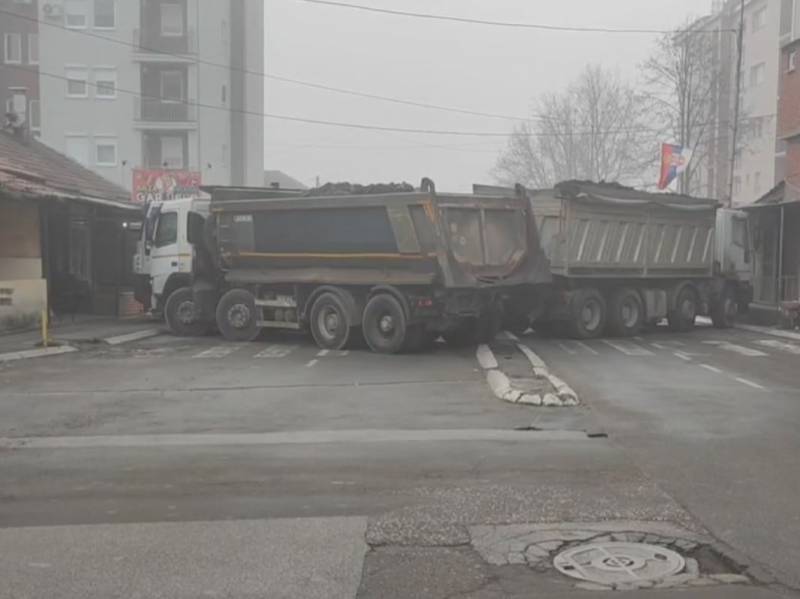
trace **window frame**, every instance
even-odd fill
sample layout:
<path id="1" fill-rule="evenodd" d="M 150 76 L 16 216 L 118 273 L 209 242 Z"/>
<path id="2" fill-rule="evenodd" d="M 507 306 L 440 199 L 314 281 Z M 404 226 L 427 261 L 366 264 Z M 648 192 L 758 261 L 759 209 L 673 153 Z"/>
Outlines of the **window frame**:
<path id="1" fill-rule="evenodd" d="M 118 96 L 117 88 L 118 78 L 118 72 L 116 67 L 110 66 L 98 66 L 93 68 L 93 74 L 94 78 L 93 85 L 95 98 L 102 100 L 115 100 Z M 113 81 L 113 94 L 103 94 L 99 93 L 101 89 L 108 89 L 100 85 L 101 79 L 98 78 L 98 73 L 112 74 L 114 76 L 101 80 Z"/>
<path id="2" fill-rule="evenodd" d="M 94 161 L 96 166 L 101 167 L 116 167 L 119 165 L 118 150 L 119 145 L 117 136 L 105 135 L 95 136 L 94 150 Z M 113 162 L 105 162 L 100 160 L 99 153 L 99 148 L 102 146 L 114 147 L 114 158 Z"/>
<path id="3" fill-rule="evenodd" d="M 39 65 L 39 39 L 38 41 L 39 34 L 36 32 L 31 32 L 26 35 L 27 47 L 27 57 L 29 65 Z M 31 57 L 34 53 L 31 49 L 35 48 L 36 61 L 33 61 Z M 33 40 L 35 43 L 31 44 Z"/>
<path id="4" fill-rule="evenodd" d="M 766 62 L 761 62 L 751 66 L 750 71 L 750 75 L 749 79 L 750 87 L 754 88 L 763 84 L 766 72 Z M 757 72 L 760 76 L 756 77 Z"/>
<path id="5" fill-rule="evenodd" d="M 159 95 L 161 103 L 178 104 L 182 104 L 186 103 L 186 99 L 187 87 L 185 79 L 185 73 L 178 69 L 165 69 L 160 71 L 159 76 Z M 164 84 L 164 79 L 165 75 L 173 75 L 178 74 L 180 80 L 181 92 L 179 99 L 167 98 L 164 92 L 165 87 Z"/>
<path id="6" fill-rule="evenodd" d="M 30 130 L 35 133 L 41 133 L 41 101 L 38 99 L 31 99 L 28 103 L 28 110 L 27 121 L 29 125 Z M 34 114 L 36 114 L 38 123 L 34 126 L 33 117 Z M 37 105 L 37 109 L 35 112 L 32 106 Z"/>
<path id="7" fill-rule="evenodd" d="M 4 64 L 22 64 L 23 59 L 22 44 L 22 34 L 11 32 L 9 33 L 4 33 L 3 40 L 3 60 Z M 18 60 L 11 60 L 9 57 L 9 40 L 16 38 L 17 44 Z"/>
<path id="8" fill-rule="evenodd" d="M 64 152 L 69 158 L 85 167 L 88 167 L 90 163 L 90 139 L 88 133 L 65 133 L 65 139 Z M 86 161 L 83 162 L 74 156 L 69 150 L 69 144 L 70 140 L 84 140 L 86 145 Z"/>
<path id="9" fill-rule="evenodd" d="M 69 29 L 87 29 L 89 26 L 89 11 L 88 0 L 64 0 L 63 8 L 64 14 L 64 26 Z M 70 5 L 83 6 L 83 13 L 71 13 L 75 16 L 83 16 L 83 24 L 70 24 L 69 20 L 70 16 L 69 10 Z"/>
<path id="10" fill-rule="evenodd" d="M 90 75 L 88 66 L 82 65 L 65 65 L 66 87 L 66 97 L 68 98 L 85 99 L 89 97 L 89 79 Z M 85 88 L 83 94 L 75 94 L 70 92 L 69 84 L 73 81 L 83 81 Z M 80 72 L 84 75 L 83 79 L 74 78 L 70 76 L 70 72 L 74 73 L 76 72 Z"/>
<path id="11" fill-rule="evenodd" d="M 94 0 L 93 4 L 92 19 L 92 24 L 94 29 L 103 30 L 115 30 L 117 27 L 117 0 Z M 97 19 L 98 14 L 97 9 L 99 3 L 105 1 L 110 2 L 112 7 L 113 25 L 97 25 Z"/>
<path id="12" fill-rule="evenodd" d="M 159 249 L 178 244 L 178 212 L 174 211 L 169 212 L 162 212 L 159 214 L 159 218 L 153 238 L 153 246 Z M 167 240 L 163 240 L 159 237 L 163 228 L 164 218 L 169 216 L 171 221 L 174 216 L 174 234 Z"/>
<path id="13" fill-rule="evenodd" d="M 161 37 L 170 38 L 181 38 L 186 36 L 186 20 L 183 5 L 177 2 L 164 2 L 160 4 L 159 15 L 159 29 Z M 164 9 L 167 7 L 173 7 L 177 9 L 180 16 L 180 32 L 176 31 L 165 30 Z"/>
<path id="14" fill-rule="evenodd" d="M 787 59 L 787 66 L 786 73 L 792 73 L 796 71 L 798 66 L 798 58 L 799 50 L 796 48 L 788 52 Z"/>
<path id="15" fill-rule="evenodd" d="M 765 5 L 759 8 L 753 12 L 751 19 L 752 23 L 752 31 L 755 32 L 759 31 L 765 27 L 767 22 L 767 6 Z"/>
<path id="16" fill-rule="evenodd" d="M 178 140 L 181 150 L 181 157 L 180 165 L 176 166 L 168 165 L 165 168 L 169 169 L 180 170 L 184 169 L 187 162 L 185 138 L 177 135 L 161 135 L 159 138 L 159 149 L 162 167 L 167 161 L 168 156 L 165 157 L 164 148 L 164 141 L 167 139 Z"/>

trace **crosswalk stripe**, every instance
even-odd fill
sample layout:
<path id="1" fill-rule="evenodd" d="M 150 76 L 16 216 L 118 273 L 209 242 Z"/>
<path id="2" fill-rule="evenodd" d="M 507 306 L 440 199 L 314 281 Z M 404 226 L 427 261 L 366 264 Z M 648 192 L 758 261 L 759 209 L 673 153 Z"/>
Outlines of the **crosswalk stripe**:
<path id="1" fill-rule="evenodd" d="M 653 352 L 646 349 L 633 343 L 618 342 L 614 342 L 607 340 L 601 340 L 607 345 L 628 356 L 654 356 Z"/>
<path id="2" fill-rule="evenodd" d="M 766 357 L 768 354 L 759 350 L 736 344 L 724 341 L 708 340 L 710 341 L 704 341 L 705 344 L 715 346 L 723 350 L 733 352 L 748 357 Z"/>
<path id="3" fill-rule="evenodd" d="M 271 345 L 253 357 L 258 358 L 265 358 L 269 359 L 274 358 L 284 358 L 294 351 L 299 346 L 283 345 Z"/>
<path id="4" fill-rule="evenodd" d="M 769 339 L 771 340 L 760 340 L 755 342 L 762 346 L 798 355 L 800 355 L 800 346 L 785 341 Z"/>
<path id="5" fill-rule="evenodd" d="M 227 344 L 213 347 L 197 354 L 192 357 L 196 359 L 216 359 L 223 358 L 233 353 L 242 347 L 241 345 L 233 344 Z"/>

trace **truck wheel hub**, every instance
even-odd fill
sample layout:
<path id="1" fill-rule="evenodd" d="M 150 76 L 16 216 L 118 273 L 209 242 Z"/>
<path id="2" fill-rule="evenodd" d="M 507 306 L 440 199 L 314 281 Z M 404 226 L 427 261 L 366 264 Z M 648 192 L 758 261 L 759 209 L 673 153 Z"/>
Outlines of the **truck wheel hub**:
<path id="1" fill-rule="evenodd" d="M 390 315 L 385 315 L 380 318 L 379 325 L 380 331 L 385 334 L 389 334 L 393 332 L 394 328 L 394 318 Z"/>
<path id="2" fill-rule="evenodd" d="M 321 324 L 320 331 L 328 340 L 334 338 L 340 326 L 340 320 L 339 315 L 334 309 L 328 309 L 320 314 L 319 320 L 320 326 Z"/>
<path id="3" fill-rule="evenodd" d="M 581 318 L 584 325 L 587 330 L 594 330 L 599 326 L 601 318 L 600 313 L 600 307 L 594 300 L 586 303 L 581 311 Z"/>
<path id="4" fill-rule="evenodd" d="M 235 328 L 240 329 L 248 327 L 251 317 L 251 313 L 249 307 L 243 304 L 236 304 L 229 309 L 228 314 L 228 322 Z"/>
<path id="5" fill-rule="evenodd" d="M 635 326 L 639 317 L 639 312 L 638 307 L 632 302 L 625 302 L 621 308 L 621 316 L 624 325 L 629 328 Z"/>
<path id="6" fill-rule="evenodd" d="M 194 314 L 194 303 L 188 300 L 183 302 L 178 306 L 177 311 L 177 317 L 179 321 L 183 324 L 191 324 L 195 321 Z"/>

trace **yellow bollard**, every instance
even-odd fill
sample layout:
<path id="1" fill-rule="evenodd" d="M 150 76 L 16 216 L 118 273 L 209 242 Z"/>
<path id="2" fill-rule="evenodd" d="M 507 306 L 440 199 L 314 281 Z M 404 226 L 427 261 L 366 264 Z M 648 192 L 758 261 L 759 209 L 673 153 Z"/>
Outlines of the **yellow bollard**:
<path id="1" fill-rule="evenodd" d="M 48 309 L 44 308 L 42 311 L 41 326 L 42 339 L 42 343 L 43 347 L 47 348 L 49 343 L 49 334 L 48 330 L 49 326 L 48 317 Z"/>

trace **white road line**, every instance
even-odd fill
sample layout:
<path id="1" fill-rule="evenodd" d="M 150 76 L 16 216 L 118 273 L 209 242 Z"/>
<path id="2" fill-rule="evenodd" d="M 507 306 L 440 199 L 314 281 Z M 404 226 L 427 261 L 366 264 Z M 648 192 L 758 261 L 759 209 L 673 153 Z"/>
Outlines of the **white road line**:
<path id="1" fill-rule="evenodd" d="M 236 344 L 228 344 L 213 347 L 193 356 L 193 359 L 216 359 L 223 358 L 233 353 L 243 346 Z"/>
<path id="2" fill-rule="evenodd" d="M 722 373 L 722 370 L 713 366 L 706 364 L 700 364 L 700 367 L 715 373 L 720 374 Z"/>
<path id="3" fill-rule="evenodd" d="M 497 369 L 499 366 L 497 359 L 487 344 L 483 344 L 478 346 L 476 354 L 477 359 L 481 367 L 485 370 Z"/>
<path id="4" fill-rule="evenodd" d="M 642 337 L 638 336 L 635 336 L 631 338 L 634 339 L 632 340 L 642 343 L 644 342 L 644 339 Z"/>
<path id="5" fill-rule="evenodd" d="M 674 352 L 674 355 L 679 358 L 685 361 L 692 361 L 692 357 L 682 352 Z"/>
<path id="6" fill-rule="evenodd" d="M 628 356 L 650 356 L 654 355 L 652 352 L 642 347 L 632 343 L 626 343 L 614 342 L 607 340 L 602 340 L 602 342 Z"/>
<path id="7" fill-rule="evenodd" d="M 350 352 L 347 350 L 343 351 L 341 351 L 337 352 L 337 356 L 340 357 L 345 357 L 349 356 Z"/>
<path id="8" fill-rule="evenodd" d="M 800 355 L 800 346 L 788 342 L 770 339 L 772 340 L 760 340 L 755 342 L 762 346 L 767 347 L 796 355 Z"/>
<path id="9" fill-rule="evenodd" d="M 512 333 L 508 331 L 502 331 L 498 336 L 499 338 L 503 338 L 503 337 L 508 340 L 515 342 L 519 341 L 518 337 Z"/>
<path id="10" fill-rule="evenodd" d="M 766 388 L 760 385 L 759 384 L 744 378 L 737 377 L 735 380 L 743 384 L 759 390 L 766 390 Z"/>
<path id="11" fill-rule="evenodd" d="M 324 357 L 328 355 L 329 351 L 330 350 L 325 349 L 318 352 L 317 357 Z"/>
<path id="12" fill-rule="evenodd" d="M 767 327 L 741 324 L 737 324 L 736 328 L 751 332 L 785 338 L 797 341 L 800 341 L 800 333 L 796 332 L 783 330 Z"/>
<path id="13" fill-rule="evenodd" d="M 104 342 L 110 345 L 119 345 L 152 337 L 154 337 L 162 333 L 160 329 L 149 329 L 128 334 L 106 338 Z"/>
<path id="14" fill-rule="evenodd" d="M 571 355 L 576 355 L 577 353 L 574 349 L 570 348 L 563 343 L 558 342 L 558 345 L 563 351 Z"/>
<path id="15" fill-rule="evenodd" d="M 254 356 L 256 358 L 277 359 L 286 357 L 295 350 L 299 346 L 276 345 L 272 345 Z"/>
<path id="16" fill-rule="evenodd" d="M 576 341 L 575 344 L 585 350 L 594 355 L 599 355 L 599 352 L 595 350 L 585 343 L 580 341 Z"/>
<path id="17" fill-rule="evenodd" d="M 320 360 L 314 359 L 307 363 L 306 366 L 307 368 L 311 368 L 315 366 L 319 361 Z"/>
<path id="18" fill-rule="evenodd" d="M 664 345 L 657 343 L 651 343 L 650 346 L 656 349 L 665 351 L 669 351 L 670 348 Z"/>
<path id="19" fill-rule="evenodd" d="M 59 346 L 57 347 L 52 347 L 28 350 L 0 354 L 0 362 L 8 362 L 34 358 L 70 353 L 78 351 L 77 349 L 71 346 Z"/>
<path id="20" fill-rule="evenodd" d="M 754 349 L 724 341 L 715 341 L 704 341 L 705 344 L 715 346 L 723 350 L 735 353 L 748 357 L 766 357 L 768 354 L 759 350 Z"/>

